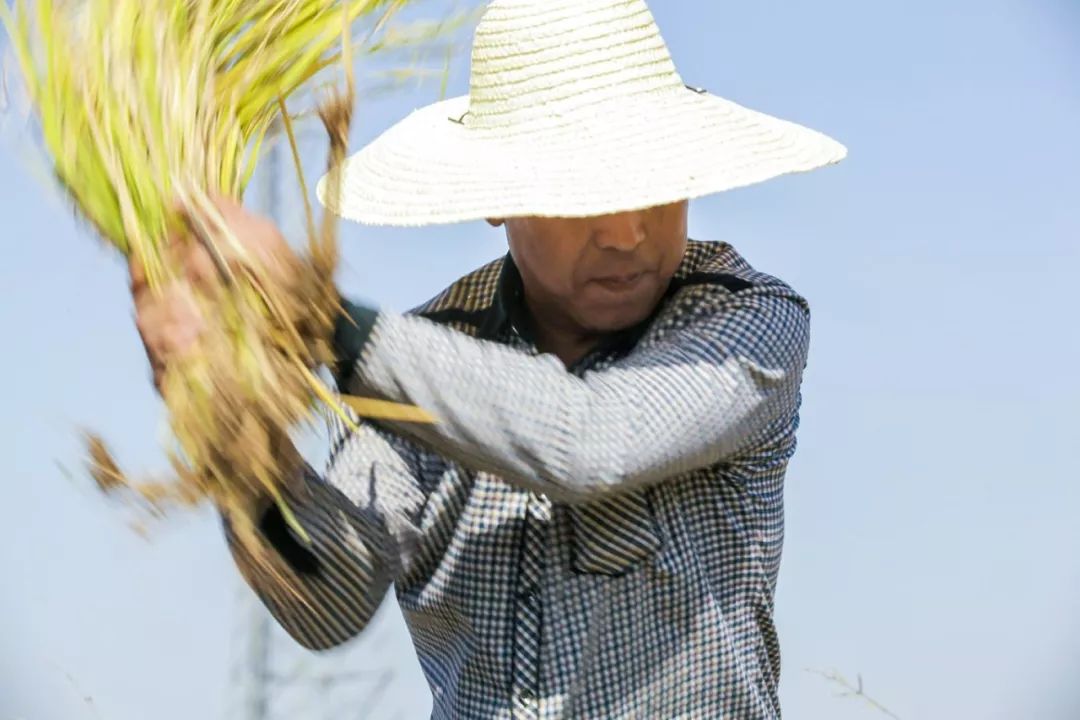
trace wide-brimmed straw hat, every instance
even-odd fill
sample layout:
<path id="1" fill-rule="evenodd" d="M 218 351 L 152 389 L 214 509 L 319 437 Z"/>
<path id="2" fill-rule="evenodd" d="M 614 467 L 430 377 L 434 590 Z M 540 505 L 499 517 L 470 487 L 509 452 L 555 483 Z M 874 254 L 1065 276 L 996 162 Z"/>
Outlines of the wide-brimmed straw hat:
<path id="1" fill-rule="evenodd" d="M 469 95 L 446 100 L 416 111 L 346 161 L 339 205 L 327 196 L 325 177 L 318 187 L 319 199 L 341 216 L 368 224 L 410 226 L 521 216 L 582 217 L 634 210 L 699 197 L 834 163 L 846 156 L 845 146 L 818 132 L 750 109 L 683 83 L 652 15 L 643 0 L 494 0 L 484 13 L 474 37 Z"/>

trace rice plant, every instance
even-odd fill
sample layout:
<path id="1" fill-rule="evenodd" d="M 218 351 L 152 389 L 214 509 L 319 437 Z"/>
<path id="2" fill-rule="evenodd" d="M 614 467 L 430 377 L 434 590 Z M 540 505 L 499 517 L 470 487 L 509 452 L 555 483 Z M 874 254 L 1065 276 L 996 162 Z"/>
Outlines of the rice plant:
<path id="1" fill-rule="evenodd" d="M 418 408 L 358 398 L 339 398 L 323 385 L 314 369 L 333 362 L 330 339 L 340 303 L 332 281 L 338 257 L 335 219 L 327 212 L 318 228 L 308 206 L 308 248 L 292 288 L 233 237 L 212 200 L 217 196 L 241 199 L 271 128 L 282 127 L 293 140 L 289 100 L 328 69 L 341 68 L 343 79 L 317 110 L 330 139 L 328 168 L 332 193 L 344 157 L 354 98 L 351 58 L 354 44 L 377 46 L 376 32 L 405 4 L 404 0 L 34 0 L 17 0 L 13 6 L 0 3 L 0 19 L 6 29 L 40 130 L 40 142 L 60 183 L 82 216 L 144 276 L 148 292 L 159 292 L 184 276 L 180 256 L 187 243 L 201 243 L 215 263 L 220 283 L 193 289 L 207 326 L 195 349 L 166 371 L 160 387 L 176 442 L 168 455 L 176 478 L 161 482 L 131 482 L 98 436 L 88 436 L 91 471 L 101 488 L 135 490 L 154 512 L 211 500 L 229 516 L 238 539 L 254 551 L 259 545 L 248 509 L 261 497 L 273 497 L 300 536 L 283 493 L 301 462 L 289 440 L 290 432 L 327 406 L 349 422 L 344 402 L 360 415 L 423 422 L 432 418 Z M 350 33 L 359 18 L 370 21 L 374 33 L 356 42 Z M 291 145 L 305 200 L 306 188 L 294 140 Z"/>

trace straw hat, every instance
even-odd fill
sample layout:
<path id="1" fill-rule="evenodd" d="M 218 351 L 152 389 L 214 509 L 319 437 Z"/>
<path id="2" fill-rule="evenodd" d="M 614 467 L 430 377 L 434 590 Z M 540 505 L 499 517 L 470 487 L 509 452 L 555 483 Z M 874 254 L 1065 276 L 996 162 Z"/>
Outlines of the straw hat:
<path id="1" fill-rule="evenodd" d="M 644 0 L 493 0 L 475 32 L 469 94 L 419 109 L 346 161 L 340 206 L 329 208 L 344 217 L 369 224 L 407 226 L 523 216 L 583 217 L 625 211 L 690 199 L 836 163 L 847 155 L 843 145 L 820 133 L 743 107 L 684 84 Z M 325 177 L 318 187 L 319 200 L 326 204 Z"/>

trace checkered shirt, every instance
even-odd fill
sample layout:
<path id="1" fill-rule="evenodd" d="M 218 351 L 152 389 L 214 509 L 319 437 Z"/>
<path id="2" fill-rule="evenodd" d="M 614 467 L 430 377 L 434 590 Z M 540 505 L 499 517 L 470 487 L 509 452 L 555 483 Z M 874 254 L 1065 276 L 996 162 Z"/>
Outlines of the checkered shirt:
<path id="1" fill-rule="evenodd" d="M 529 338 L 520 277 L 509 256 L 482 267 L 409 314 L 377 313 L 338 382 L 351 393 L 417 404 L 438 417 L 432 425 L 364 422 L 356 434 L 337 424 L 326 474 L 311 472 L 289 500 L 311 543 L 300 543 L 274 509 L 262 516 L 262 536 L 281 571 L 263 574 L 230 535 L 230 545 L 239 569 L 283 627 L 303 646 L 320 650 L 343 643 L 364 629 L 392 583 L 434 697 L 433 719 L 540 720 L 634 718 L 778 718 L 779 648 L 773 622 L 773 601 L 783 535 L 782 480 L 796 445 L 801 380 L 808 349 L 809 306 L 788 285 L 753 269 L 729 244 L 692 241 L 655 314 L 637 327 L 617 334 L 572 367 L 537 351 Z"/>

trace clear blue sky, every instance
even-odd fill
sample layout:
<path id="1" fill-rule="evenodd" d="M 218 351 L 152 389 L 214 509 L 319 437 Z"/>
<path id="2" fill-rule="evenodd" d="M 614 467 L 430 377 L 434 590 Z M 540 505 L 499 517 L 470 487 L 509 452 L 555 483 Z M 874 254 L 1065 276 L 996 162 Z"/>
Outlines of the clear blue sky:
<path id="1" fill-rule="evenodd" d="M 1072 718 L 1080 717 L 1080 487 L 1080 340 L 1074 284 L 1080 275 L 1080 9 L 1075 0 L 910 2 L 720 3 L 654 0 L 654 10 L 685 79 L 751 107 L 821 129 L 850 147 L 843 165 L 698 201 L 692 211 L 692 236 L 730 241 L 759 268 L 785 279 L 809 298 L 813 309 L 813 340 L 798 453 L 788 473 L 787 540 L 776 608 L 784 659 L 782 694 L 788 718 L 838 720 L 878 717 L 803 668 L 862 672 L 869 691 L 905 720 Z M 183 720 L 225 717 L 228 674 L 239 625 L 237 578 L 210 512 L 154 528 L 151 543 L 139 538 L 78 470 L 76 428 L 85 423 L 105 433 L 129 468 L 160 468 L 159 412 L 132 324 L 123 269 L 28 173 L 9 119 L 0 172 L 5 261 L 0 265 L 3 405 L 0 409 L 3 541 L 0 546 L 0 720 Z M 498 231 L 473 224 L 420 230 L 345 229 L 344 289 L 388 307 L 405 310 L 506 248 Z M 391 606 L 355 651 L 360 667 L 397 667 L 396 685 L 374 710 L 348 716 L 384 720 L 426 717 L 427 691 Z M 356 147 L 438 91 L 428 87 L 359 107 Z M 450 90 L 465 88 L 462 60 Z"/>

